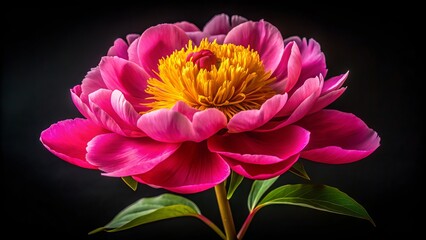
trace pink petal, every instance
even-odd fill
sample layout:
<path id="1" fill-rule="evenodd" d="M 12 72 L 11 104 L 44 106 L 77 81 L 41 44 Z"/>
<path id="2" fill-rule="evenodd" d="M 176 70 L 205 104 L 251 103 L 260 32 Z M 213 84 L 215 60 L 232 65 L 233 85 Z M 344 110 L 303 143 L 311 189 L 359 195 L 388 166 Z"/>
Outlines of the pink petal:
<path id="1" fill-rule="evenodd" d="M 301 58 L 300 52 L 297 46 L 294 42 L 290 42 L 285 48 L 280 62 L 277 68 L 272 75 L 277 78 L 277 82 L 273 84 L 273 87 L 277 92 L 282 93 L 288 92 L 294 87 L 298 80 L 301 72 L 302 63 Z"/>
<path id="2" fill-rule="evenodd" d="M 309 114 L 319 111 L 326 107 L 337 99 L 345 92 L 346 88 L 339 88 L 341 89 L 334 90 L 323 95 L 319 97 L 312 108 L 310 109 Z"/>
<path id="3" fill-rule="evenodd" d="M 226 43 L 232 43 L 238 45 L 248 46 L 255 50 L 259 53 L 262 60 L 267 71 L 274 71 L 277 67 L 281 60 L 284 50 L 284 45 L 283 40 L 281 34 L 277 28 L 271 24 L 262 20 L 258 22 L 247 21 L 241 24 L 232 29 L 227 35 L 224 41 Z"/>
<path id="4" fill-rule="evenodd" d="M 323 82 L 321 75 L 319 79 L 318 77 L 309 79 L 299 88 L 291 95 L 284 106 L 281 110 L 276 116 L 280 116 L 283 118 L 277 118 L 269 122 L 260 128 L 255 130 L 261 132 L 273 131 L 280 128 L 287 126 L 301 119 L 308 114 L 313 107 L 315 103 L 316 103 L 321 91 Z"/>
<path id="5" fill-rule="evenodd" d="M 198 27 L 192 23 L 185 21 L 180 21 L 182 22 L 177 22 L 173 24 L 176 26 L 177 26 L 183 30 L 183 31 L 188 32 L 196 32 L 201 30 Z"/>
<path id="6" fill-rule="evenodd" d="M 235 15 L 234 14 L 231 18 L 231 28 L 233 28 L 249 20 L 247 20 L 247 19 L 241 16 Z"/>
<path id="7" fill-rule="evenodd" d="M 83 116 L 91 120 L 96 123 L 97 123 L 97 119 L 91 111 L 91 110 L 86 103 L 84 103 L 80 97 L 82 93 L 81 87 L 82 86 L 78 85 L 76 86 L 70 90 L 72 100 L 74 104 Z"/>
<path id="8" fill-rule="evenodd" d="M 263 125 L 273 118 L 283 107 L 287 100 L 287 94 L 282 95 L 276 95 L 269 99 L 263 104 L 259 110 L 252 110 L 242 111 L 233 116 L 230 120 L 227 126 L 229 132 L 232 133 L 250 131 L 259 127 Z"/>
<path id="9" fill-rule="evenodd" d="M 226 126 L 226 118 L 224 114 L 218 110 L 213 108 L 212 108 L 194 113 L 192 121 L 187 116 L 187 110 L 182 113 L 172 109 L 162 109 L 147 113 L 141 116 L 137 124 L 140 129 L 144 131 L 147 135 L 156 140 L 163 142 L 175 142 L 192 141 L 199 142 L 208 138 Z"/>
<path id="10" fill-rule="evenodd" d="M 224 158 L 230 166 L 232 170 L 241 175 L 247 178 L 260 180 L 267 179 L 278 176 L 284 173 L 289 170 L 294 163 L 298 160 L 300 154 L 295 155 L 290 157 L 282 161 L 273 164 L 263 165 L 260 166 L 256 164 L 250 164 L 237 161 L 233 160 L 229 158 Z"/>
<path id="11" fill-rule="evenodd" d="M 319 96 L 321 92 L 323 84 L 323 80 L 321 76 L 320 78 L 317 77 L 313 78 L 311 78 L 306 80 L 303 85 L 294 92 L 289 98 L 286 104 L 283 109 L 282 109 L 278 115 L 281 116 L 288 116 L 292 114 L 301 104 L 309 98 L 311 97 L 317 99 Z"/>
<path id="12" fill-rule="evenodd" d="M 311 139 L 305 151 L 302 152 L 301 157 L 314 161 L 331 164 L 337 164 L 348 163 L 356 161 L 366 157 L 374 151 L 380 144 L 380 138 L 376 132 L 365 124 L 361 119 L 350 113 L 341 112 L 336 110 L 323 110 L 306 117 L 297 124 L 311 132 Z"/>
<path id="13" fill-rule="evenodd" d="M 302 81 L 309 78 L 315 77 L 321 74 L 321 75 L 325 76 L 327 72 L 326 65 L 326 61 L 324 53 L 321 50 L 320 44 L 313 39 L 309 39 L 309 41 L 305 38 L 301 39 L 298 37 L 292 37 L 285 40 L 286 43 L 294 41 L 298 46 L 300 50 L 301 54 L 302 62 L 302 71 L 300 75 L 300 78 Z"/>
<path id="14" fill-rule="evenodd" d="M 212 153 L 208 150 L 205 142 L 198 143 L 190 142 L 184 142 L 181 146 L 175 153 L 148 172 L 134 177 L 137 181 L 148 184 L 154 187 L 160 187 L 174 192 L 186 194 L 200 192 L 209 189 L 222 182 L 230 175 L 230 169 L 228 165 L 218 154 Z"/>
<path id="15" fill-rule="evenodd" d="M 81 86 L 81 94 L 79 95 L 81 99 L 84 103 L 88 104 L 88 95 L 93 92 L 98 90 L 99 89 L 107 89 L 107 87 L 104 82 L 101 75 L 99 68 L 100 67 L 95 67 L 97 68 L 92 68 L 87 74 L 83 80 Z"/>
<path id="16" fill-rule="evenodd" d="M 109 56 L 116 56 L 124 59 L 128 59 L 128 55 L 127 51 L 128 47 L 127 43 L 122 39 L 121 38 L 114 40 L 114 45 L 111 47 L 110 48 L 107 54 Z"/>
<path id="17" fill-rule="evenodd" d="M 89 142 L 87 148 L 87 161 L 101 170 L 105 172 L 107 176 L 122 177 L 135 175 L 144 173 L 150 170 L 173 154 L 179 147 L 179 144 L 165 143 L 158 142 L 149 138 L 129 138 L 118 135 L 114 133 L 99 135 Z"/>
<path id="18" fill-rule="evenodd" d="M 342 74 L 338 76 L 333 77 L 325 81 L 324 84 L 321 94 L 322 95 L 324 95 L 330 92 L 338 89 L 342 87 L 348 76 L 349 72 L 349 71 L 344 74 Z"/>
<path id="19" fill-rule="evenodd" d="M 188 32 L 186 33 L 187 35 L 192 41 L 195 45 L 199 45 L 201 41 L 205 38 L 209 38 L 209 42 L 211 39 L 210 40 L 209 35 L 207 33 L 199 31 L 195 32 Z M 218 43 L 220 43 L 219 41 Z"/>
<path id="20" fill-rule="evenodd" d="M 190 41 L 188 37 L 182 29 L 172 24 L 161 24 L 156 26 L 155 26 L 148 29 L 142 34 L 140 38 L 134 41 L 130 46 L 128 51 L 130 61 L 137 63 L 140 66 L 152 77 L 156 77 L 155 72 L 158 72 L 158 64 L 160 59 L 169 55 L 175 50 L 179 50 L 185 46 Z"/>
<path id="21" fill-rule="evenodd" d="M 104 89 L 101 89 L 89 95 L 90 106 L 94 114 L 97 118 L 100 123 L 107 129 L 118 134 L 131 137 L 136 137 L 145 136 L 145 134 L 138 129 L 136 124 L 140 116 L 134 109 L 132 105 L 125 99 L 121 92 L 117 90 L 113 91 Z"/>
<path id="22" fill-rule="evenodd" d="M 138 34 L 128 34 L 126 37 L 127 42 L 129 45 L 138 38 L 141 36 Z"/>
<path id="23" fill-rule="evenodd" d="M 145 91 L 147 84 L 148 74 L 144 70 L 134 63 L 117 57 L 103 57 L 100 66 L 100 71 L 105 83 L 109 89 L 114 90 L 118 89 L 126 95 L 143 99 L 145 99 L 148 95 Z"/>
<path id="24" fill-rule="evenodd" d="M 106 131 L 90 121 L 85 119 L 76 118 L 62 121 L 52 125 L 41 133 L 40 140 L 47 149 L 55 155 L 64 160 L 72 164 L 85 168 L 96 169 L 97 167 L 91 164 L 86 161 L 86 147 L 88 142 L 98 135 L 106 133 Z"/>
<path id="25" fill-rule="evenodd" d="M 203 31 L 211 35 L 227 34 L 230 30 L 231 28 L 230 23 L 229 16 L 223 13 L 215 16 L 204 26 Z"/>
<path id="26" fill-rule="evenodd" d="M 218 153 L 222 156 L 241 162 L 251 164 L 262 165 L 275 164 L 301 152 L 309 142 L 309 137 L 310 133 L 306 130 L 297 126 L 289 126 L 272 132 L 259 133 L 249 132 L 234 134 L 228 134 L 221 136 L 218 135 L 214 136 L 208 140 L 208 146 L 210 151 Z"/>

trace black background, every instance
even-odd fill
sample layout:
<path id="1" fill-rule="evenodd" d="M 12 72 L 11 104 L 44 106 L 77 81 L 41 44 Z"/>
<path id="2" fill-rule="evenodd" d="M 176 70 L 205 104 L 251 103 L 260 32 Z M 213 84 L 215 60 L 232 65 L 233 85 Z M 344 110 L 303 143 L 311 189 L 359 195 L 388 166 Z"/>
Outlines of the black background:
<path id="1" fill-rule="evenodd" d="M 187 20 L 201 27 L 213 16 L 220 13 L 237 14 L 252 20 L 265 19 L 279 28 L 284 36 L 298 35 L 318 40 L 326 56 L 330 76 L 342 73 L 349 69 L 351 73 L 346 83 L 347 91 L 332 107 L 347 112 L 353 112 L 378 132 L 382 139 L 380 148 L 364 160 L 348 165 L 325 165 L 304 161 L 306 168 L 314 183 L 321 183 L 337 187 L 354 198 L 366 208 L 376 223 L 376 228 L 364 220 L 292 206 L 271 206 L 259 211 L 247 233 L 246 239 L 276 239 L 309 236 L 336 238 L 359 236 L 378 239 L 400 233 L 407 236 L 420 230 L 419 218 L 423 210 L 422 203 L 421 163 L 424 158 L 420 156 L 421 139 L 424 135 L 424 128 L 420 113 L 424 108 L 419 102 L 424 95 L 422 88 L 425 74 L 418 71 L 424 68 L 419 51 L 424 45 L 421 34 L 419 7 L 406 2 L 396 5 L 389 4 L 376 7 L 358 1 L 344 6 L 340 4 L 321 5 L 304 2 L 275 4 L 261 1 L 256 4 L 244 2 L 221 3 L 217 2 L 172 4 L 166 2 L 134 5 L 122 0 L 113 5 L 73 6 L 65 2 L 62 6 L 22 6 L 3 9 L 2 19 L 3 33 L 1 99 L 2 204 L 3 233 L 12 233 L 13 239 L 30 234 L 32 238 L 109 239 L 218 239 L 211 230 L 196 219 L 184 218 L 162 221 L 116 233 L 103 233 L 87 236 L 88 232 L 107 223 L 121 209 L 142 197 L 155 196 L 166 191 L 140 185 L 136 193 L 126 187 L 120 179 L 103 177 L 96 171 L 82 169 L 62 161 L 44 149 L 39 140 L 40 132 L 56 121 L 81 116 L 73 105 L 69 93 L 70 88 L 80 83 L 86 72 L 97 64 L 116 38 L 132 33 L 142 33 L 146 28 L 160 23 Z M 213 190 L 203 192 L 185 196 L 196 202 L 204 214 L 221 226 Z M 231 201 L 237 228 L 241 225 L 247 212 L 246 198 L 251 182 L 246 180 Z M 275 185 L 305 181 L 286 172 Z"/>

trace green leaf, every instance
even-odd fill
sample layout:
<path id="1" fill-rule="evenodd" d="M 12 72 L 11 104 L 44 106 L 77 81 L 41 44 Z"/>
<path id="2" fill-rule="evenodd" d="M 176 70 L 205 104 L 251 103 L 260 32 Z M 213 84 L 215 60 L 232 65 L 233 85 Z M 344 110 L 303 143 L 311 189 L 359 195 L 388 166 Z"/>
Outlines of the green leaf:
<path id="1" fill-rule="evenodd" d="M 278 178 L 279 177 L 275 177 L 270 179 L 264 180 L 257 180 L 253 182 L 248 198 L 248 207 L 250 211 L 254 209 L 262 196 L 271 186 Z"/>
<path id="2" fill-rule="evenodd" d="M 288 185 L 282 186 L 271 191 L 262 200 L 257 207 L 259 208 L 273 204 L 285 204 L 294 205 L 311 208 L 323 211 L 355 217 L 367 220 L 371 222 L 375 226 L 374 222 L 367 212 L 364 207 L 363 207 L 353 199 L 336 188 L 324 185 L 304 184 L 296 184 L 292 185 Z"/>
<path id="3" fill-rule="evenodd" d="M 190 200 L 180 196 L 166 193 L 156 197 L 147 198 L 143 198 L 137 201 L 123 210 L 113 218 L 113 220 L 104 226 L 94 230 L 89 233 L 90 234 L 96 233 L 104 230 L 110 232 L 115 232 L 131 228 L 140 225 L 166 219 L 188 216 L 198 217 L 201 213 L 197 206 Z"/>
<path id="4" fill-rule="evenodd" d="M 137 190 L 138 182 L 133 179 L 133 178 L 129 176 L 127 177 L 122 177 L 122 179 L 126 184 L 128 186 L 134 191 L 136 191 Z"/>
<path id="5" fill-rule="evenodd" d="M 297 161 L 290 169 L 289 171 L 298 176 L 307 180 L 310 180 L 310 178 L 305 170 L 304 165 L 299 161 Z"/>
<path id="6" fill-rule="evenodd" d="M 228 200 L 232 198 L 232 196 L 237 188 L 241 183 L 243 181 L 244 177 L 238 174 L 233 171 L 232 171 L 231 175 L 230 182 L 227 194 L 227 198 Z"/>

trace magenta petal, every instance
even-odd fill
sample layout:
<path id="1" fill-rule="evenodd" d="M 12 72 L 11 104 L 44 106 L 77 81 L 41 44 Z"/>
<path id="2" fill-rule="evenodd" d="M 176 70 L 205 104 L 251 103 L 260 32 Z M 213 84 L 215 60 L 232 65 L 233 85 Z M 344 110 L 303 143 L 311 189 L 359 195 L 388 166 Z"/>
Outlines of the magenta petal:
<path id="1" fill-rule="evenodd" d="M 134 63 L 117 57 L 103 57 L 100 66 L 100 71 L 105 83 L 109 89 L 114 90 L 118 89 L 126 95 L 144 99 L 148 96 L 145 91 L 147 84 L 148 74 L 144 70 Z"/>
<path id="2" fill-rule="evenodd" d="M 208 38 L 210 41 L 209 35 L 206 33 L 201 31 L 197 31 L 195 32 L 188 32 L 186 33 L 187 35 L 195 45 L 199 45 L 201 41 L 205 38 Z"/>
<path id="3" fill-rule="evenodd" d="M 319 78 L 313 78 L 309 79 L 299 88 L 291 95 L 284 106 L 281 110 L 277 115 L 285 118 L 281 119 L 277 118 L 276 120 L 269 122 L 260 128 L 254 131 L 262 132 L 273 131 L 280 128 L 287 126 L 301 119 L 309 113 L 317 101 L 321 91 L 323 83 L 322 76 Z"/>
<path id="4" fill-rule="evenodd" d="M 235 15 L 234 14 L 231 18 L 231 28 L 233 28 L 239 25 L 240 24 L 245 22 L 248 21 L 247 19 L 241 16 Z"/>
<path id="5" fill-rule="evenodd" d="M 128 34 L 126 37 L 127 42 L 129 45 L 134 41 L 140 37 L 140 35 L 138 34 Z"/>
<path id="6" fill-rule="evenodd" d="M 135 175 L 144 173 L 150 170 L 174 153 L 179 148 L 180 144 L 164 143 L 155 141 L 149 138 L 128 138 L 112 133 L 99 135 L 89 142 L 87 148 L 87 161 L 101 170 L 105 172 L 107 176 L 122 177 Z"/>
<path id="7" fill-rule="evenodd" d="M 298 160 L 299 154 L 290 157 L 280 162 L 274 163 L 275 164 L 261 165 L 244 163 L 242 162 L 233 160 L 229 158 L 224 158 L 230 166 L 232 170 L 240 175 L 250 179 L 255 179 L 260 180 L 272 178 L 280 175 L 284 173 L 289 170 L 294 163 Z"/>
<path id="8" fill-rule="evenodd" d="M 181 113 L 175 110 L 166 109 L 162 109 L 147 113 L 141 116 L 137 124 L 140 129 L 144 131 L 147 135 L 156 140 L 164 142 L 175 142 L 192 141 L 199 142 L 208 138 L 226 126 L 226 118 L 224 114 L 218 110 L 213 108 L 212 108 L 194 113 L 192 121 L 186 116 L 188 112 Z"/>
<path id="9" fill-rule="evenodd" d="M 177 22 L 173 24 L 176 26 L 177 26 L 186 32 L 193 32 L 200 31 L 200 30 L 197 26 L 192 23 L 185 21 L 180 21 L 182 22 Z"/>
<path id="10" fill-rule="evenodd" d="M 178 193 L 188 194 L 200 192 L 209 189 L 222 182 L 230 175 L 230 169 L 227 163 L 216 153 L 212 153 L 208 150 L 205 142 L 198 143 L 190 142 L 184 142 L 181 146 L 175 153 L 165 160 L 160 163 L 150 171 L 141 175 L 133 176 L 136 180 L 150 185 L 154 187 L 159 187 Z"/>
<path id="11" fill-rule="evenodd" d="M 97 167 L 91 164 L 86 161 L 86 151 L 87 143 L 95 137 L 95 136 L 106 133 L 106 131 L 90 121 L 85 119 L 75 118 L 77 119 L 64 120 L 52 125 L 41 133 L 40 140 L 48 150 L 60 158 L 72 164 L 85 168 L 96 169 Z"/>
<path id="12" fill-rule="evenodd" d="M 142 36 L 131 44 L 128 51 L 130 61 L 134 62 L 141 66 L 151 77 L 156 77 L 155 72 L 158 72 L 158 64 L 160 59 L 169 55 L 175 50 L 179 50 L 185 46 L 188 42 L 189 38 L 181 28 L 172 24 L 161 24 L 156 26 L 149 28 L 141 35 Z"/>
<path id="13" fill-rule="evenodd" d="M 284 51 L 284 45 L 283 40 L 281 34 L 277 28 L 271 24 L 262 20 L 258 22 L 247 21 L 241 24 L 232 29 L 225 38 L 224 43 L 230 43 L 238 45 L 242 45 L 246 47 L 250 46 L 250 48 L 254 49 L 259 53 L 262 60 L 267 71 L 274 71 L 280 63 L 282 55 Z"/>
<path id="14" fill-rule="evenodd" d="M 109 56 L 116 56 L 124 59 L 128 59 L 128 55 L 127 51 L 128 47 L 127 43 L 122 39 L 120 38 L 114 41 L 114 45 L 110 48 L 107 54 Z"/>
<path id="15" fill-rule="evenodd" d="M 287 94 L 282 95 L 276 95 L 269 99 L 263 104 L 259 110 L 250 110 L 242 111 L 233 116 L 230 120 L 227 126 L 229 132 L 234 133 L 241 132 L 250 131 L 259 127 L 263 125 L 273 118 L 283 107 L 287 100 Z"/>
<path id="16" fill-rule="evenodd" d="M 297 45 L 292 42 L 290 42 L 285 48 L 280 62 L 273 74 L 277 79 L 277 82 L 273 84 L 273 87 L 277 92 L 282 93 L 289 92 L 296 84 L 299 78 L 302 68 L 302 64 L 301 55 Z"/>
<path id="17" fill-rule="evenodd" d="M 315 98 L 315 100 L 319 97 L 323 84 L 323 82 L 322 77 L 318 78 L 319 77 L 314 77 L 316 78 L 311 78 L 305 81 L 305 83 L 292 94 L 289 98 L 286 104 L 283 109 L 282 109 L 278 115 L 281 116 L 288 116 L 292 114 L 303 102 L 310 98 Z M 307 113 L 309 109 L 306 109 Z"/>
<path id="18" fill-rule="evenodd" d="M 308 145 L 301 155 L 304 158 L 314 161 L 331 164 L 340 164 L 353 162 L 364 158 L 373 152 L 380 144 L 380 138 L 376 132 L 365 124 L 361 119 L 350 113 L 341 112 L 336 110 L 323 110 L 306 117 L 301 121 L 296 123 L 311 132 L 311 139 Z"/>
<path id="19" fill-rule="evenodd" d="M 222 13 L 222 14 L 217 15 L 215 16 L 204 26 L 203 31 L 211 35 L 227 34 L 230 30 L 231 29 L 229 17 L 228 15 Z"/>
<path id="20" fill-rule="evenodd" d="M 326 107 L 337 99 L 345 92 L 346 88 L 339 88 L 341 89 L 334 90 L 323 95 L 319 97 L 312 108 L 310 109 L 309 114 L 312 113 L 319 111 Z"/>
<path id="21" fill-rule="evenodd" d="M 81 94 L 79 95 L 81 99 L 84 103 L 88 104 L 88 95 L 93 92 L 97 91 L 99 89 L 107 89 L 107 87 L 103 80 L 98 66 L 97 68 L 92 68 L 87 74 L 83 80 L 81 86 Z"/>
<path id="22" fill-rule="evenodd" d="M 76 86 L 70 90 L 72 100 L 74 104 L 83 116 L 91 120 L 96 123 L 97 123 L 97 119 L 91 111 L 91 110 L 87 104 L 82 101 L 81 96 L 80 98 L 82 91 L 81 92 L 81 87 L 82 86 L 78 85 Z"/>
<path id="23" fill-rule="evenodd" d="M 131 137 L 135 137 L 146 136 L 137 127 L 137 121 L 140 116 L 134 109 L 130 103 L 125 99 L 121 92 L 117 90 L 113 91 L 104 89 L 101 89 L 89 95 L 90 106 L 99 123 L 100 123 L 107 129 L 118 134 Z"/>
<path id="24" fill-rule="evenodd" d="M 251 164 L 264 165 L 272 164 L 280 162 L 292 156 L 300 153 L 308 143 L 310 133 L 306 130 L 297 126 L 289 126 L 272 132 L 258 133 L 248 132 L 233 134 L 228 134 L 221 136 L 216 135 L 208 140 L 208 146 L 211 151 L 240 162 Z"/>
<path id="25" fill-rule="evenodd" d="M 324 95 L 330 92 L 338 89 L 342 87 L 348 76 L 349 72 L 349 71 L 344 74 L 342 74 L 338 76 L 333 77 L 325 81 L 324 84 L 321 94 L 322 95 Z"/>
<path id="26" fill-rule="evenodd" d="M 325 76 L 327 72 L 326 65 L 326 61 L 324 53 L 321 50 L 320 44 L 313 39 L 309 39 L 309 41 L 305 38 L 301 39 L 298 37 L 290 37 L 292 38 L 285 39 L 285 43 L 294 41 L 298 46 L 300 50 L 301 54 L 302 62 L 302 71 L 300 75 L 300 78 L 302 81 L 309 78 L 315 77 L 321 74 L 321 75 Z"/>

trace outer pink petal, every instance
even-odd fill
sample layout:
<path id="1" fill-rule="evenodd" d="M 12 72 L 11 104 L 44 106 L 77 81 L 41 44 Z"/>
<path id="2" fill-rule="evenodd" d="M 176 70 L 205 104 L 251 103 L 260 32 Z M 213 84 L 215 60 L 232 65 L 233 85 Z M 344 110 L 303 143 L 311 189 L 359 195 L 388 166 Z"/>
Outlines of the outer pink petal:
<path id="1" fill-rule="evenodd" d="M 163 161 L 176 151 L 179 148 L 180 144 L 164 143 L 158 142 L 149 138 L 127 138 L 113 133 L 99 135 L 89 142 L 87 148 L 87 161 L 101 170 L 105 172 L 107 176 L 122 177 L 135 175 L 144 173 L 150 170 Z"/>
<path id="2" fill-rule="evenodd" d="M 81 94 L 79 95 L 81 99 L 84 103 L 88 104 L 88 95 L 93 92 L 97 91 L 99 89 L 107 89 L 107 87 L 104 82 L 101 75 L 99 68 L 100 67 L 95 67 L 97 68 L 92 68 L 87 74 L 83 80 L 81 86 Z"/>
<path id="3" fill-rule="evenodd" d="M 174 192 L 186 194 L 200 192 L 209 189 L 222 182 L 230 175 L 230 169 L 227 163 L 216 153 L 212 153 L 208 150 L 205 142 L 198 143 L 190 142 L 184 142 L 181 146 L 175 153 L 148 172 L 134 177 L 137 181 L 148 184 L 154 187 L 160 187 Z"/>
<path id="4" fill-rule="evenodd" d="M 106 131 L 90 121 L 91 120 L 77 118 L 72 120 L 64 120 L 52 125 L 41 133 L 40 140 L 48 150 L 60 158 L 72 164 L 85 168 L 96 169 L 97 167 L 91 164 L 86 161 L 86 147 L 88 142 L 98 135 L 106 133 Z"/>
<path id="5" fill-rule="evenodd" d="M 141 36 L 138 34 L 128 34 L 126 37 L 127 42 L 129 45 L 138 38 Z"/>
<path id="6" fill-rule="evenodd" d="M 155 72 L 158 72 L 158 64 L 160 59 L 169 55 L 175 50 L 179 50 L 185 46 L 188 42 L 189 38 L 181 28 L 172 24 L 162 24 L 155 26 L 148 29 L 142 34 L 140 38 L 134 41 L 129 48 L 129 57 L 130 61 L 137 63 L 152 77 L 156 77 Z"/>
<path id="7" fill-rule="evenodd" d="M 231 28 L 233 28 L 239 25 L 240 24 L 245 22 L 248 21 L 247 19 L 241 16 L 235 15 L 234 14 L 231 18 Z"/>
<path id="8" fill-rule="evenodd" d="M 229 132 L 234 133 L 241 132 L 250 131 L 264 125 L 266 123 L 270 120 L 282 109 L 285 104 L 287 100 L 287 94 L 282 95 L 276 95 L 269 99 L 263 104 L 259 110 L 252 110 L 242 111 L 233 116 L 230 120 L 227 126 Z"/>
<path id="9" fill-rule="evenodd" d="M 223 42 L 228 43 L 232 43 L 238 45 L 248 46 L 255 50 L 259 53 L 262 60 L 267 71 L 274 71 L 280 63 L 284 50 L 284 45 L 282 37 L 280 31 L 276 27 L 269 23 L 262 20 L 258 22 L 247 21 L 237 26 L 230 31 Z"/>
<path id="10" fill-rule="evenodd" d="M 145 134 L 138 129 L 136 124 L 138 119 L 140 116 L 134 109 L 130 103 L 126 101 L 123 95 L 117 90 L 113 91 L 104 89 L 101 89 L 89 95 L 90 106 L 94 114 L 97 118 L 99 123 L 100 123 L 107 129 L 118 134 L 131 137 L 136 137 L 145 136 Z"/>
<path id="11" fill-rule="evenodd" d="M 192 23 L 185 21 L 180 21 L 182 22 L 177 22 L 173 24 L 175 25 L 182 29 L 183 31 L 188 32 L 196 32 L 201 30 L 197 27 L 197 26 Z"/>
<path id="12" fill-rule="evenodd" d="M 192 121 L 187 116 L 187 111 L 181 113 L 175 110 L 163 109 L 147 113 L 141 116 L 137 124 L 140 129 L 144 131 L 147 135 L 156 140 L 164 142 L 175 142 L 192 141 L 199 142 L 208 138 L 226 126 L 226 118 L 224 114 L 218 110 L 213 108 L 212 108 L 194 113 Z"/>
<path id="13" fill-rule="evenodd" d="M 300 75 L 300 80 L 304 81 L 303 80 L 321 75 L 326 76 L 327 71 L 326 66 L 326 61 L 324 53 L 321 50 L 320 44 L 313 39 L 309 39 L 309 41 L 305 38 L 301 39 L 298 37 L 292 37 L 285 40 L 286 43 L 293 41 L 297 44 L 300 50 L 302 59 L 302 71 Z"/>
<path id="14" fill-rule="evenodd" d="M 321 94 L 322 95 L 324 95 L 330 92 L 341 88 L 344 83 L 348 77 L 349 71 L 344 74 L 342 74 L 338 76 L 333 77 L 325 81 L 324 84 Z"/>
<path id="15" fill-rule="evenodd" d="M 323 110 L 306 117 L 301 121 L 296 123 L 311 132 L 311 139 L 308 145 L 301 155 L 304 158 L 314 161 L 331 164 L 338 164 L 354 162 L 367 156 L 380 146 L 380 138 L 377 133 L 366 125 L 363 121 L 352 114 L 333 110 Z"/>
<path id="16" fill-rule="evenodd" d="M 277 92 L 282 93 L 288 92 L 294 87 L 298 80 L 301 72 L 302 64 L 301 55 L 297 45 L 292 42 L 290 42 L 285 48 L 280 62 L 277 68 L 273 74 L 277 79 L 276 83 L 273 84 L 273 87 Z"/>
<path id="17" fill-rule="evenodd" d="M 98 122 L 97 119 L 91 111 L 91 110 L 87 104 L 83 102 L 80 96 L 82 95 L 81 85 L 78 85 L 76 86 L 70 90 L 72 100 L 74 104 L 83 116 L 91 120 L 96 123 Z"/>
<path id="18" fill-rule="evenodd" d="M 227 34 L 230 30 L 231 29 L 229 16 L 223 13 L 213 17 L 208 23 L 204 26 L 203 31 L 211 35 Z"/>
<path id="19" fill-rule="evenodd" d="M 252 179 L 262 180 L 263 179 L 267 179 L 278 176 L 289 170 L 294 163 L 299 159 L 299 153 L 286 159 L 280 162 L 274 164 L 264 165 L 259 166 L 259 165 L 245 163 L 238 161 L 233 160 L 229 158 L 224 158 L 230 166 L 232 170 L 241 175 L 247 178 Z"/>
<path id="20" fill-rule="evenodd" d="M 110 48 L 107 54 L 109 56 L 116 56 L 124 59 L 128 59 L 128 55 L 127 51 L 128 47 L 127 43 L 122 39 L 121 38 L 114 40 L 114 45 L 111 47 Z"/>
<path id="21" fill-rule="evenodd" d="M 103 57 L 100 66 L 100 71 L 105 83 L 109 89 L 113 90 L 117 89 L 127 95 L 139 98 L 144 99 L 148 96 L 145 91 L 147 84 L 148 74 L 144 70 L 134 63 L 117 57 Z"/>
<path id="22" fill-rule="evenodd" d="M 309 113 L 317 101 L 321 91 L 323 82 L 321 75 L 320 78 L 313 78 L 309 79 L 298 89 L 290 96 L 286 104 L 276 116 L 283 118 L 277 118 L 269 122 L 260 128 L 255 130 L 261 132 L 273 131 L 280 128 L 287 126 L 301 119 Z"/>
<path id="23" fill-rule="evenodd" d="M 309 114 L 312 113 L 319 111 L 326 107 L 337 99 L 345 92 L 346 88 L 339 88 L 341 89 L 334 90 L 323 95 L 318 98 L 314 105 L 309 112 Z"/>
<path id="24" fill-rule="evenodd" d="M 272 164 L 280 162 L 292 156 L 300 153 L 308 143 L 310 133 L 306 130 L 297 126 L 289 126 L 273 132 L 259 133 L 247 132 L 235 134 L 228 134 L 221 136 L 216 135 L 208 140 L 208 144 L 210 151 L 218 153 L 223 156 L 233 159 L 233 160 L 249 164 L 264 165 Z"/>

